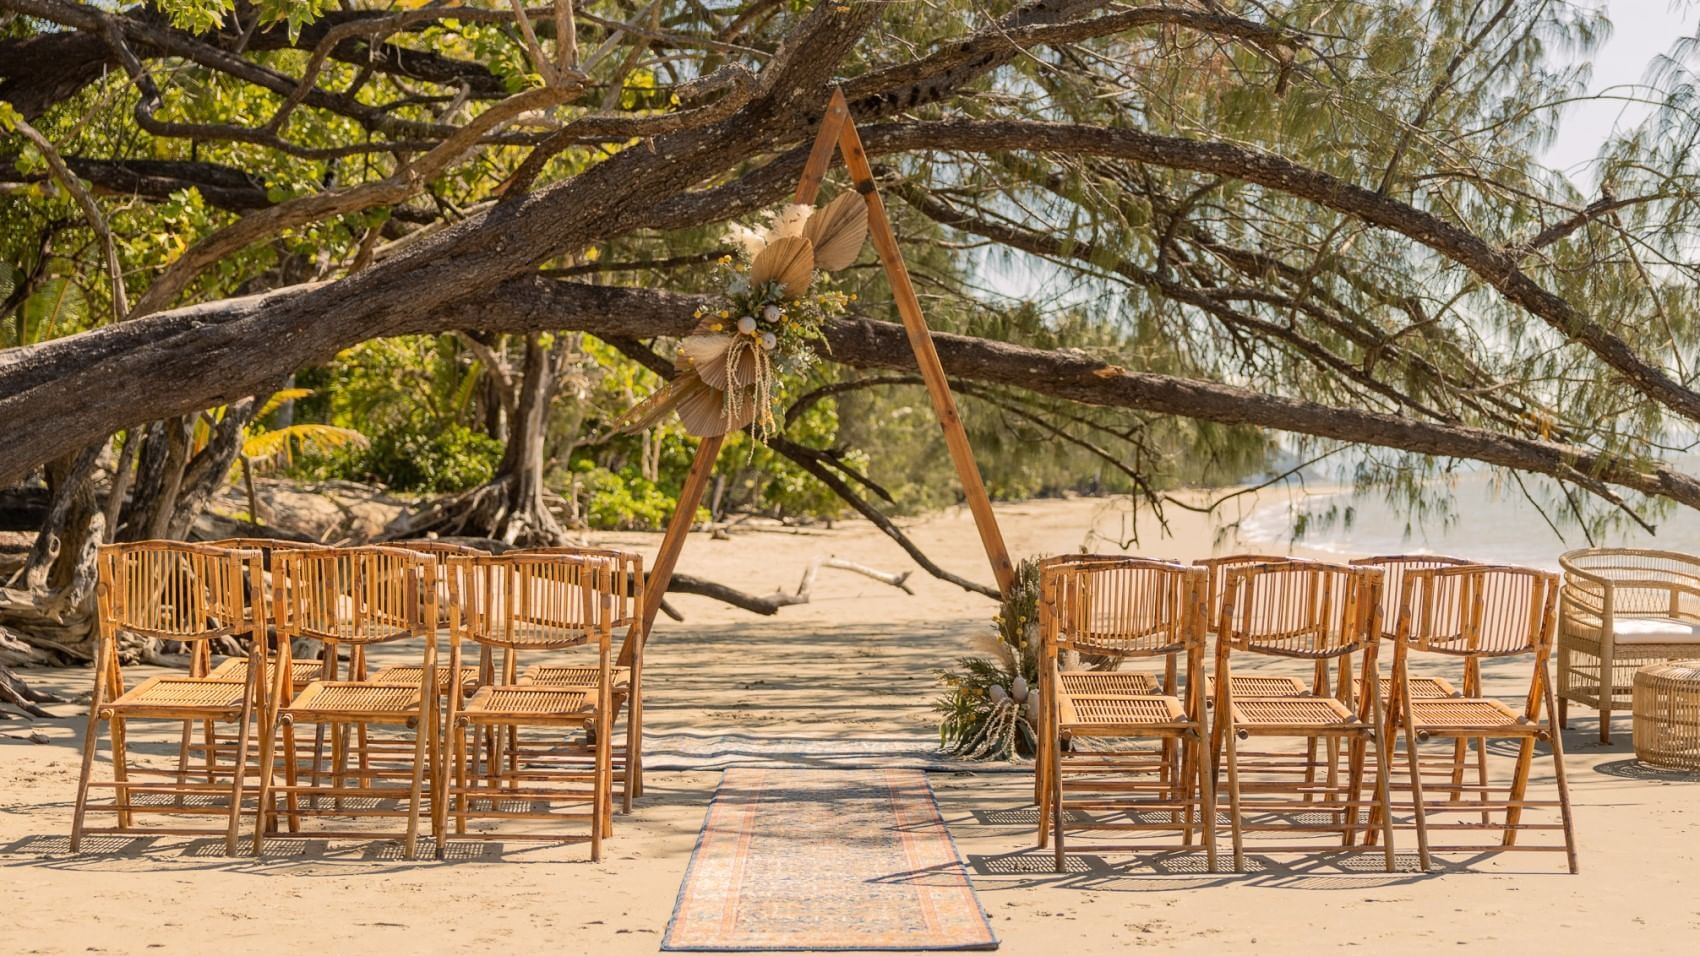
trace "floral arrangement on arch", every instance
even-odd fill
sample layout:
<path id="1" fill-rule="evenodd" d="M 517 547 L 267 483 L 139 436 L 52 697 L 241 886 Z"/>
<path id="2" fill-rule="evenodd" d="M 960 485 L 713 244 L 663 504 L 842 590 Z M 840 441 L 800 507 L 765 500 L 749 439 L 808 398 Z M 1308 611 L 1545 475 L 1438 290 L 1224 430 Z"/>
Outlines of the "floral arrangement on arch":
<path id="1" fill-rule="evenodd" d="M 764 227 L 732 226 L 729 237 L 741 254 L 720 259 L 716 277 L 724 284 L 719 301 L 696 310 L 697 326 L 679 344 L 673 381 L 624 414 L 616 425 L 629 432 L 651 427 L 675 410 L 688 433 L 701 437 L 720 435 L 752 425 L 762 438 L 772 431 L 775 393 L 780 375 L 805 371 L 817 359 L 816 348 L 825 345 L 822 329 L 827 319 L 844 313 L 852 297 L 832 288 L 822 275 L 848 267 L 857 258 L 867 237 L 868 210 L 859 193 L 845 192 L 823 207 L 792 203 L 776 211 Z"/>

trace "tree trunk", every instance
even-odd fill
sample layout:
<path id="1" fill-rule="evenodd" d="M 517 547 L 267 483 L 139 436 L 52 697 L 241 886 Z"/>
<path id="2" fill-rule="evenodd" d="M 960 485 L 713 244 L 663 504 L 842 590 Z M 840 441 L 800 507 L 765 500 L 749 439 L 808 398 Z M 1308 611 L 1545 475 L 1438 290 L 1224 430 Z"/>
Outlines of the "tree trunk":
<path id="1" fill-rule="evenodd" d="M 504 455 L 492 479 L 481 487 L 431 503 L 420 511 L 403 517 L 387 536 L 400 539 L 434 533 L 440 536 L 491 538 L 509 545 L 542 546 L 557 544 L 565 538 L 564 530 L 546 507 L 544 469 L 550 410 L 557 380 L 557 363 L 568 339 L 558 335 L 552 348 L 543 347 L 540 332 L 527 335 L 523 367 Z"/>

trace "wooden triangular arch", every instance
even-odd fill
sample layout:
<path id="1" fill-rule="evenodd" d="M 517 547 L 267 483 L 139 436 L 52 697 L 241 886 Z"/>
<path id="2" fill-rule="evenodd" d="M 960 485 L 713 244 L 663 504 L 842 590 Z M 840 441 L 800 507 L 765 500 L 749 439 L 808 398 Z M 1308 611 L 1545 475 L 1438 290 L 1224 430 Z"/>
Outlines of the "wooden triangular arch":
<path id="1" fill-rule="evenodd" d="M 945 375 L 872 174 L 862 143 L 841 90 L 834 91 L 794 195 L 793 203 L 813 205 L 834 153 L 841 153 L 855 189 L 864 197 L 868 207 L 870 236 L 886 272 L 897 307 L 981 539 L 1001 591 L 1007 594 L 1013 585 L 1015 573 Z M 618 664 L 631 667 L 637 647 L 648 636 L 724 440 L 724 435 L 702 438 L 648 578 L 641 618 L 634 623 L 621 648 Z"/>

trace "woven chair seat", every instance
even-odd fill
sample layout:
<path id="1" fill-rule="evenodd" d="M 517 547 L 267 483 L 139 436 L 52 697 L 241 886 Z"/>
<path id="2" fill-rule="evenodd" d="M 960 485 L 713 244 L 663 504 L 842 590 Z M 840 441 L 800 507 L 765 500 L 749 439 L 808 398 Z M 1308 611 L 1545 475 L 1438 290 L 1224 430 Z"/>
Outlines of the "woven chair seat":
<path id="1" fill-rule="evenodd" d="M 1176 697 L 1153 695 L 1131 696 L 1092 694 L 1062 696 L 1059 701 L 1060 711 L 1060 722 L 1065 729 L 1079 730 L 1086 727 L 1103 729 L 1116 728 L 1132 729 L 1185 722 L 1185 712 L 1180 701 Z"/>
<path id="2" fill-rule="evenodd" d="M 324 662 L 316 659 L 291 660 L 292 682 L 295 690 L 299 691 L 314 680 L 319 679 L 323 676 Z M 209 678 L 245 681 L 248 675 L 248 660 L 243 657 L 230 657 L 220 664 L 209 673 Z M 275 656 L 268 659 L 268 671 L 275 671 L 278 662 Z"/>
<path id="3" fill-rule="evenodd" d="M 417 686 L 423 673 L 423 665 L 393 665 L 378 670 L 368 677 L 368 682 L 375 684 L 401 684 Z M 463 694 L 468 692 L 478 684 L 478 668 L 474 666 L 462 666 L 460 670 L 460 683 Z M 439 694 L 447 692 L 450 676 L 450 668 L 446 665 L 438 665 L 436 669 L 436 689 Z"/>
<path id="4" fill-rule="evenodd" d="M 1443 678 L 1437 677 L 1409 677 L 1408 682 L 1409 692 L 1412 700 L 1455 698 L 1460 695 L 1454 686 Z M 1394 682 L 1392 677 L 1378 677 L 1379 693 L 1383 700 L 1389 699 Z M 1362 694 L 1362 680 L 1353 680 L 1354 693 Z"/>
<path id="5" fill-rule="evenodd" d="M 149 713 L 178 714 L 199 714 L 233 717 L 239 715 L 248 688 L 245 680 L 161 676 L 149 679 L 102 707 L 103 713 L 116 713 L 129 716 L 139 716 Z"/>
<path id="6" fill-rule="evenodd" d="M 1295 677 L 1248 675 L 1232 675 L 1230 679 L 1230 688 L 1236 697 L 1257 698 L 1280 697 L 1302 697 L 1311 695 L 1311 689 L 1305 682 Z M 1206 693 L 1213 701 L 1215 690 L 1215 678 L 1206 677 Z"/>
<path id="7" fill-rule="evenodd" d="M 577 688 L 588 687 L 593 688 L 597 685 L 599 668 L 592 665 L 562 665 L 536 664 L 528 668 L 519 678 L 519 684 Z M 611 670 L 610 685 L 618 692 L 630 687 L 631 669 L 627 667 L 616 667 Z"/>
<path id="8" fill-rule="evenodd" d="M 402 720 L 419 715 L 421 698 L 417 685 L 337 681 L 316 681 L 308 685 L 284 710 L 285 714 L 311 718 L 362 720 Z"/>
<path id="9" fill-rule="evenodd" d="M 1237 729 L 1249 730 L 1279 728 L 1316 729 L 1334 727 L 1354 727 L 1359 725 L 1357 718 L 1343 703 L 1333 698 L 1313 697 L 1283 697 L 1279 698 L 1237 698 L 1232 701 L 1233 720 Z"/>
<path id="10" fill-rule="evenodd" d="M 588 723 L 596 717 L 596 709 L 592 696 L 582 689 L 543 687 L 535 685 L 483 686 L 456 715 L 458 720 L 471 723 L 510 723 L 575 725 Z"/>
<path id="11" fill-rule="evenodd" d="M 1098 695 L 1135 696 L 1159 693 L 1161 688 L 1161 679 L 1154 675 L 1134 672 L 1095 672 L 1067 672 L 1060 675 L 1063 694 L 1069 695 Z"/>
<path id="12" fill-rule="evenodd" d="M 1521 715 L 1500 701 L 1486 698 L 1456 698 L 1421 700 L 1414 698 L 1411 702 L 1412 719 L 1415 729 L 1422 733 L 1460 733 L 1476 729 L 1519 735 L 1533 735 L 1539 730 L 1538 725 L 1525 722 Z"/>

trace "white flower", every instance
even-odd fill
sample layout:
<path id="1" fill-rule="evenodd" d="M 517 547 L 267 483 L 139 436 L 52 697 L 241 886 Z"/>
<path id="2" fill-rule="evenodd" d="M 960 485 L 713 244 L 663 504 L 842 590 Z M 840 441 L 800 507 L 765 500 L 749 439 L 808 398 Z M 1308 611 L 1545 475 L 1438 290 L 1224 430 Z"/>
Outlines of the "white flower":
<path id="1" fill-rule="evenodd" d="M 774 333 L 770 332 L 764 332 L 761 338 L 762 347 L 766 350 L 771 351 L 777 346 L 777 339 Z"/>
<path id="2" fill-rule="evenodd" d="M 750 227 L 734 223 L 727 228 L 727 239 L 741 249 L 746 259 L 753 260 L 768 244 L 769 239 L 767 230 Z"/>
<path id="3" fill-rule="evenodd" d="M 770 304 L 764 307 L 762 315 L 763 319 L 769 323 L 775 323 L 779 321 L 782 316 L 782 311 L 778 305 Z"/>
<path id="4" fill-rule="evenodd" d="M 766 241 L 770 243 L 776 239 L 788 236 L 801 236 L 805 224 L 814 211 L 814 207 L 806 204 L 789 204 L 774 213 Z"/>
<path id="5" fill-rule="evenodd" d="M 737 325 L 738 331 L 743 334 L 753 334 L 757 327 L 757 322 L 755 318 L 751 316 L 744 316 L 738 319 Z"/>

